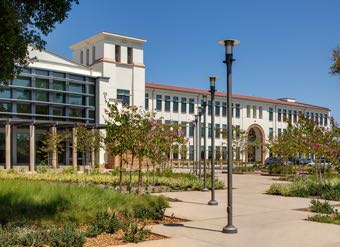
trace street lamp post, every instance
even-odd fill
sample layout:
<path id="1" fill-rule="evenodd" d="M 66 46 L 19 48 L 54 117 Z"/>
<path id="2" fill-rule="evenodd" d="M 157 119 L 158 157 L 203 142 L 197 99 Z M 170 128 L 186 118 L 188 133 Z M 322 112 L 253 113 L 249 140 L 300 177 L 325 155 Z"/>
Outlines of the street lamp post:
<path id="1" fill-rule="evenodd" d="M 217 42 L 225 47 L 225 59 L 224 63 L 226 63 L 227 71 L 227 134 L 228 156 L 228 204 L 227 209 L 228 217 L 228 221 L 227 225 L 223 228 L 222 233 L 237 233 L 237 228 L 233 225 L 232 220 L 232 75 L 232 64 L 234 60 L 233 57 L 233 47 L 240 44 L 240 40 L 230 39 L 226 39 Z"/>
<path id="2" fill-rule="evenodd" d="M 211 130 L 212 134 L 211 139 L 212 155 L 211 162 L 211 199 L 208 203 L 208 205 L 216 206 L 219 204 L 218 203 L 215 199 L 215 183 L 214 185 L 215 179 L 215 163 L 214 165 L 215 159 L 215 133 L 214 129 L 215 123 L 215 116 L 214 101 L 215 91 L 216 91 L 215 87 L 216 77 L 209 77 L 210 83 L 211 104 Z"/>
<path id="3" fill-rule="evenodd" d="M 197 144 L 198 140 L 197 136 L 198 120 L 198 115 L 195 115 L 195 119 L 193 125 L 194 123 L 194 140 L 196 140 L 192 143 L 194 143 L 194 158 L 195 156 L 193 168 L 193 173 L 197 175 L 197 163 L 198 159 L 197 152 L 197 146 L 198 146 Z"/>
<path id="4" fill-rule="evenodd" d="M 203 111 L 202 112 L 202 108 L 200 105 L 198 108 L 198 164 L 199 176 L 198 176 L 200 181 L 201 179 L 201 145 L 202 147 L 201 142 L 201 118 Z"/>
<path id="5" fill-rule="evenodd" d="M 206 169 L 207 161 L 206 157 L 207 143 L 207 137 L 206 133 L 207 119 L 206 109 L 207 103 L 207 95 L 204 94 L 203 97 L 202 111 L 204 115 L 204 128 L 203 134 L 204 132 L 204 172 L 204 188 L 201 190 L 204 192 L 210 191 L 207 188 L 206 173 Z"/>

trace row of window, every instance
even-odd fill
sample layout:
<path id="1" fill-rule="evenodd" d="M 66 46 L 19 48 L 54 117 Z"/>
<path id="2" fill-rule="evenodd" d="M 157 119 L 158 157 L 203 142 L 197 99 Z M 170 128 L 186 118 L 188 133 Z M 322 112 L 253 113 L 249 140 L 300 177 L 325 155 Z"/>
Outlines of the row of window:
<path id="1" fill-rule="evenodd" d="M 278 109 L 277 114 L 277 121 L 280 122 L 284 121 L 285 122 L 287 121 L 296 123 L 298 120 L 298 116 L 303 114 L 303 112 L 302 111 L 282 109 Z M 321 113 L 305 112 L 305 116 L 309 119 L 313 120 L 314 121 L 318 124 L 322 126 L 328 126 L 328 115 L 326 112 L 325 114 Z M 273 108 L 269 108 L 269 120 L 273 122 Z"/>
<path id="2" fill-rule="evenodd" d="M 96 60 L 96 47 L 94 46 L 92 46 L 92 63 L 90 63 L 90 50 L 88 47 L 86 50 L 86 66 L 89 66 L 90 64 L 94 64 Z M 115 45 L 115 61 L 119 63 L 121 62 L 121 46 L 119 45 Z M 127 47 L 127 63 L 129 64 L 133 64 L 133 48 L 129 47 Z M 83 64 L 84 64 L 84 53 L 82 50 L 80 53 L 80 63 Z"/>
<path id="3" fill-rule="evenodd" d="M 226 160 L 227 156 L 227 150 L 226 146 L 216 146 L 215 149 L 215 159 L 218 160 Z M 172 153 L 172 159 L 174 160 L 178 160 L 179 158 L 179 157 L 183 160 L 187 159 L 186 158 L 186 155 L 180 155 L 180 152 L 178 146 L 177 149 L 175 147 Z M 189 159 L 192 160 L 194 159 L 194 146 L 192 145 L 190 146 L 189 147 Z M 212 147 L 210 146 L 208 146 L 208 157 L 206 158 L 211 159 L 212 157 Z M 201 159 L 204 159 L 205 154 L 204 149 L 204 147 L 201 147 L 200 154 Z M 239 155 L 239 152 L 235 152 L 235 153 Z M 170 154 L 168 154 L 168 155 L 170 159 Z"/>
<path id="4" fill-rule="evenodd" d="M 96 79 L 92 77 L 88 77 L 80 75 L 72 74 L 68 74 L 60 72 L 44 70 L 39 69 L 23 68 L 21 71 L 21 72 L 26 74 L 30 74 L 47 77 L 59 78 L 62 80 L 68 80 L 82 81 L 86 82 L 85 81 L 93 83 L 97 82 L 96 81 Z"/>
<path id="5" fill-rule="evenodd" d="M 262 106 L 253 106 L 247 105 L 247 118 L 257 118 L 262 119 L 263 117 L 263 110 Z M 253 113 L 251 117 L 251 108 Z"/>

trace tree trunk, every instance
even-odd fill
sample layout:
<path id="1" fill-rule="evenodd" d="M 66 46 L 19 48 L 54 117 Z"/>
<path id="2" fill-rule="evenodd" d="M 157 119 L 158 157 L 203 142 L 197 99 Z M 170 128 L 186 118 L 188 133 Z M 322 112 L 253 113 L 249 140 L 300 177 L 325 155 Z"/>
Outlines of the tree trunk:
<path id="1" fill-rule="evenodd" d="M 146 177 L 146 190 L 148 190 L 149 184 L 149 160 L 147 160 L 147 164 Z"/>
<path id="2" fill-rule="evenodd" d="M 132 189 L 132 173 L 133 165 L 135 156 L 136 155 L 132 154 L 132 158 L 130 168 L 129 175 L 130 179 L 129 184 L 129 193 L 131 193 Z"/>
<path id="3" fill-rule="evenodd" d="M 123 154 L 121 154 L 120 157 L 120 162 L 119 169 L 120 167 L 119 172 L 119 189 L 121 193 L 122 191 L 122 187 L 123 173 L 123 169 L 122 171 L 123 167 Z"/>
<path id="4" fill-rule="evenodd" d="M 142 185 L 142 159 L 139 158 L 138 161 L 139 161 L 138 174 L 138 181 L 137 194 L 141 193 L 140 192 L 140 189 Z"/>
<path id="5" fill-rule="evenodd" d="M 156 168 L 156 164 L 153 160 L 152 164 L 153 166 L 153 186 L 155 186 L 155 178 Z"/>

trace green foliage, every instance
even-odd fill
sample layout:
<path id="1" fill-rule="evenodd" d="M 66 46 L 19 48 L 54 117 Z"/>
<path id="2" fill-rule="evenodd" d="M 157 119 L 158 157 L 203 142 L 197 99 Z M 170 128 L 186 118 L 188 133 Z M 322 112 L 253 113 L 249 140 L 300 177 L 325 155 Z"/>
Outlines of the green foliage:
<path id="1" fill-rule="evenodd" d="M 95 220 L 91 222 L 86 232 L 86 236 L 89 237 L 94 237 L 100 234 L 105 233 L 114 233 L 118 230 L 122 228 L 122 222 L 116 217 L 115 213 L 102 212 L 98 212 L 96 216 Z"/>
<path id="2" fill-rule="evenodd" d="M 340 75 L 340 48 L 339 46 L 333 50 L 332 55 L 332 62 L 333 62 L 330 68 L 330 70 L 331 74 L 336 75 Z"/>
<path id="3" fill-rule="evenodd" d="M 63 229 L 55 229 L 49 232 L 48 239 L 49 244 L 53 247 L 82 247 L 85 241 L 85 237 L 83 233 L 79 232 L 76 230 L 74 225 L 70 224 L 66 224 Z"/>
<path id="4" fill-rule="evenodd" d="M 308 217 L 307 220 L 312 221 L 323 223 L 335 224 L 340 225 L 340 215 L 337 211 L 333 214 L 329 215 L 322 214 L 318 214 L 311 216 Z"/>
<path id="5" fill-rule="evenodd" d="M 319 213 L 324 214 L 331 214 L 335 212 L 333 207 L 330 205 L 328 201 L 321 202 L 321 201 L 313 199 L 310 203 L 310 207 L 309 207 L 311 212 Z"/>
<path id="6" fill-rule="evenodd" d="M 128 220 L 128 222 L 124 225 L 123 229 L 124 233 L 123 239 L 128 242 L 137 243 L 141 241 L 145 240 L 146 236 L 151 231 L 144 226 L 146 225 L 140 226 L 139 227 L 137 223 L 132 221 L 133 220 Z"/>
<path id="7" fill-rule="evenodd" d="M 156 205 L 153 207 L 143 206 L 139 206 L 134 209 L 134 216 L 135 218 L 144 219 L 150 219 L 159 220 L 163 219 L 166 207 L 166 205 Z"/>
<path id="8" fill-rule="evenodd" d="M 75 171 L 74 167 L 69 167 L 64 169 L 63 169 L 62 173 L 65 174 L 75 174 L 76 173 L 76 169 Z"/>
<path id="9" fill-rule="evenodd" d="M 295 174 L 296 172 L 296 168 L 294 166 L 288 165 L 284 165 L 284 166 L 279 164 L 275 164 L 273 165 L 269 165 L 267 166 L 269 174 L 281 175 L 286 174 Z"/>
<path id="10" fill-rule="evenodd" d="M 56 23 L 60 23 L 64 21 L 68 13 L 71 9 L 73 2 L 78 4 L 78 0 L 53 0 L 37 1 L 19 0 L 15 1 L 7 0 L 2 0 L 0 6 L 0 21 L 1 25 L 0 38 L 0 68 L 0 84 L 6 83 L 14 78 L 15 74 L 19 72 L 18 65 L 22 67 L 26 66 L 32 59 L 28 57 L 28 46 L 35 47 L 39 49 L 43 49 L 46 43 L 43 39 L 43 37 L 48 35 L 55 27 Z"/>
<path id="11" fill-rule="evenodd" d="M 49 169 L 49 166 L 40 164 L 41 165 L 37 166 L 37 172 L 40 173 L 47 173 Z"/>

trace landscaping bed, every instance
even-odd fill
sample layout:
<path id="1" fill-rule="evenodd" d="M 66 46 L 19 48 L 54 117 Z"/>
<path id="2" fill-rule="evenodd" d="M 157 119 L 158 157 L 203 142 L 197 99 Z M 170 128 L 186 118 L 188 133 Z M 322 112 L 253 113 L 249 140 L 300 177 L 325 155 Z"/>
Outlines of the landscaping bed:
<path id="1" fill-rule="evenodd" d="M 66 184 L 37 181 L 29 181 L 21 179 L 7 179 L 1 178 L 0 183 L 0 246 L 49 246 L 53 247 L 70 246 L 101 246 L 163 238 L 165 237 L 150 233 L 146 225 L 172 221 L 176 222 L 176 218 L 164 218 L 164 212 L 169 202 L 162 196 L 141 195 L 121 193 L 106 189 L 85 185 Z"/>

